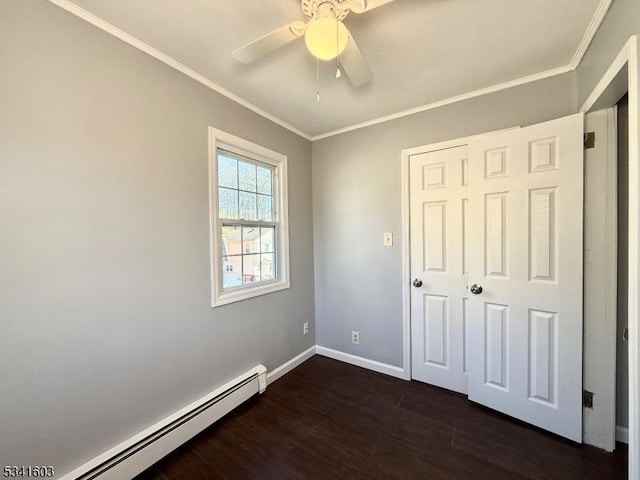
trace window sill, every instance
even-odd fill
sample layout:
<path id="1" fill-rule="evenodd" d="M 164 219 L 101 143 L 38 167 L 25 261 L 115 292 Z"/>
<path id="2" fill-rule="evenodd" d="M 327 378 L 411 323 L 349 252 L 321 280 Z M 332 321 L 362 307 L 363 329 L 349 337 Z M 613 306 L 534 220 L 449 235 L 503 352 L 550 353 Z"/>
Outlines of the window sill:
<path id="1" fill-rule="evenodd" d="M 216 295 L 212 303 L 212 308 L 229 304 L 256 297 L 290 288 L 290 283 L 287 281 L 277 281 L 268 284 L 244 289 L 224 292 Z"/>

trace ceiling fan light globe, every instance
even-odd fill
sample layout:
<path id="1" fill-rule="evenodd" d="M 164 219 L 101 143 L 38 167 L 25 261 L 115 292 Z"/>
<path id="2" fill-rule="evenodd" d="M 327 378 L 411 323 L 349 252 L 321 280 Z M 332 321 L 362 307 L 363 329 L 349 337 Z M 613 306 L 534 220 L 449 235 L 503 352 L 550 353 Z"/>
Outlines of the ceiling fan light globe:
<path id="1" fill-rule="evenodd" d="M 324 17 L 316 19 L 309 24 L 305 33 L 305 44 L 312 55 L 321 60 L 327 61 L 334 59 L 344 51 L 347 45 L 349 37 L 349 33 L 345 25 L 337 19 Z"/>

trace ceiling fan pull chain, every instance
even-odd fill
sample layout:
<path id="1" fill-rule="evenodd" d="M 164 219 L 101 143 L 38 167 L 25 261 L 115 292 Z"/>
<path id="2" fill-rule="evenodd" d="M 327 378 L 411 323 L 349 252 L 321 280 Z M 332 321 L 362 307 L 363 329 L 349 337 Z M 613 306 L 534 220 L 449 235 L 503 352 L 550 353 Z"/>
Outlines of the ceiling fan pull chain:
<path id="1" fill-rule="evenodd" d="M 319 67 L 319 60 L 320 59 L 316 58 L 316 84 L 317 90 L 316 101 L 319 102 L 320 100 L 320 86 Z"/>

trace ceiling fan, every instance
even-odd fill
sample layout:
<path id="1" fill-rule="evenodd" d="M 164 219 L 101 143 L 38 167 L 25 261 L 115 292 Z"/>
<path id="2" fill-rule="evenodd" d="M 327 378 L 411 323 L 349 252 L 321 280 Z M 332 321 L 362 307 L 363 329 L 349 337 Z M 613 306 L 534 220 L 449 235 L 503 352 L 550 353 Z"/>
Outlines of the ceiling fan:
<path id="1" fill-rule="evenodd" d="M 295 40 L 304 36 L 306 45 L 312 55 L 318 59 L 326 61 L 336 59 L 339 63 L 337 76 L 340 76 L 340 65 L 345 72 L 354 86 L 359 87 L 369 82 L 372 77 L 371 70 L 343 21 L 350 12 L 357 14 L 364 13 L 392 1 L 393 0 L 301 0 L 303 14 L 307 17 L 307 21 L 298 20 L 283 26 L 244 46 L 234 51 L 233 55 L 239 62 L 250 63 L 259 59 Z"/>

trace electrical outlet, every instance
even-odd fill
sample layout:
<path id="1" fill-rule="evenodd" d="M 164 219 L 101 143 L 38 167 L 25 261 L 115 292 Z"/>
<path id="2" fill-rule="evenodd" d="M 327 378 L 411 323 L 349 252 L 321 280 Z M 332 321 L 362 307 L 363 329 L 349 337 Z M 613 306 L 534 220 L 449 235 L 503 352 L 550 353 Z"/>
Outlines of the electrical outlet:
<path id="1" fill-rule="evenodd" d="M 360 339 L 359 332 L 355 331 L 352 331 L 351 337 L 352 343 L 353 344 L 359 345 L 360 343 Z"/>
<path id="2" fill-rule="evenodd" d="M 309 331 L 309 324 L 310 323 L 306 322 L 304 323 L 303 324 L 303 335 L 307 335 Z"/>

